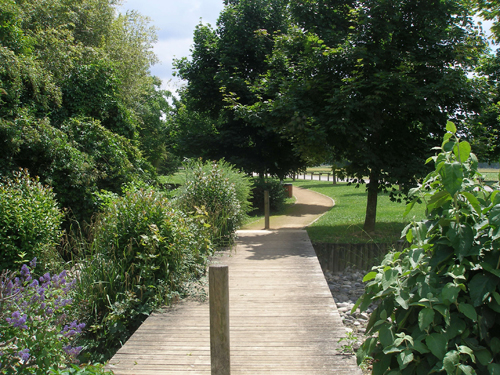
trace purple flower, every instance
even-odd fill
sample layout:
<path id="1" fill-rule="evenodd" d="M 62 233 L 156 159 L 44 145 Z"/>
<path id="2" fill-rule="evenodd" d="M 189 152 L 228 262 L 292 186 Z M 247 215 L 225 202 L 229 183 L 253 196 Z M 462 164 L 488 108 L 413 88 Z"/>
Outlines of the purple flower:
<path id="1" fill-rule="evenodd" d="M 21 268 L 21 271 L 20 272 L 22 277 L 26 277 L 26 276 L 30 275 L 30 273 L 29 268 L 25 265 L 27 264 L 23 264 Z"/>
<path id="2" fill-rule="evenodd" d="M 73 336 L 77 334 L 80 334 L 85 326 L 85 323 L 78 324 L 78 323 L 75 319 L 74 321 L 69 324 L 70 325 L 65 325 L 62 331 L 61 332 L 65 337 L 69 337 Z"/>
<path id="3" fill-rule="evenodd" d="M 24 349 L 18 352 L 17 351 L 17 356 L 19 356 L 23 362 L 27 362 L 29 360 L 30 356 L 30 350 L 28 349 Z"/>
<path id="4" fill-rule="evenodd" d="M 31 261 L 30 261 L 29 265 L 31 269 L 37 268 L 36 267 L 37 258 L 36 257 Z"/>
<path id="5" fill-rule="evenodd" d="M 23 329 L 27 329 L 28 328 L 26 324 L 27 316 L 26 314 L 22 315 L 22 317 L 20 311 L 14 311 L 11 316 L 11 318 L 6 318 L 7 322 L 15 327 L 19 327 Z"/>
<path id="6" fill-rule="evenodd" d="M 77 347 L 73 347 L 70 345 L 68 345 L 63 348 L 63 349 L 67 354 L 73 357 L 76 357 L 81 352 L 82 348 L 81 346 Z"/>

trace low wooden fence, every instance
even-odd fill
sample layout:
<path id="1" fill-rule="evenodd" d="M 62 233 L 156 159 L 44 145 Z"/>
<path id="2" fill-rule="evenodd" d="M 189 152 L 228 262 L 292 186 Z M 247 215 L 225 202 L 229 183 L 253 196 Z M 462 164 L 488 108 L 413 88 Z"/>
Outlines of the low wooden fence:
<path id="1" fill-rule="evenodd" d="M 312 243 L 322 268 L 330 272 L 343 272 L 347 267 L 363 270 L 370 270 L 372 266 L 379 264 L 389 249 L 395 248 L 399 250 L 405 246 L 405 241 L 399 241 L 395 244 L 377 244 L 373 243 L 353 244 L 319 243 Z"/>

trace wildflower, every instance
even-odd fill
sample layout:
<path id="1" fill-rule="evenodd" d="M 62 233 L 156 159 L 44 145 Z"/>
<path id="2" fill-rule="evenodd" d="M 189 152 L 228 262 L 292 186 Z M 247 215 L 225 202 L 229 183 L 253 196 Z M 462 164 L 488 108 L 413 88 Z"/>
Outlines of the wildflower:
<path id="1" fill-rule="evenodd" d="M 6 318 L 7 322 L 15 327 L 19 327 L 23 329 L 27 329 L 28 328 L 26 324 L 27 316 L 26 314 L 21 315 L 20 311 L 14 311 L 11 316 L 11 318 Z"/>
<path id="2" fill-rule="evenodd" d="M 23 362 L 27 362 L 29 360 L 30 356 L 30 350 L 28 349 L 23 349 L 17 353 L 17 356 L 19 356 Z"/>

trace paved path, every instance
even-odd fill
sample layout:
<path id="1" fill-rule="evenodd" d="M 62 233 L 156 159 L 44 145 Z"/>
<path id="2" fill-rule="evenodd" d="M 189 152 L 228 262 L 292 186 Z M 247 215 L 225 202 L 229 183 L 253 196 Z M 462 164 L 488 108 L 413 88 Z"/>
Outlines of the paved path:
<path id="1" fill-rule="evenodd" d="M 295 203 L 286 214 L 270 217 L 270 229 L 302 229 L 309 225 L 329 210 L 334 205 L 334 201 L 331 198 L 314 191 L 293 186 L 293 194 L 296 199 Z M 265 225 L 264 219 L 248 224 L 242 229 L 247 230 L 264 229 Z"/>
<path id="2" fill-rule="evenodd" d="M 345 335 L 345 330 L 316 256 L 305 230 L 258 230 L 254 231 L 240 231 L 237 246 L 231 251 L 220 254 L 212 262 L 227 264 L 229 268 L 231 375 L 245 374 L 306 375 L 326 374 L 353 375 L 361 373 L 354 360 L 339 353 L 339 339 Z M 152 314 L 110 362 L 109 367 L 117 374 L 157 375 L 210 374 L 209 302 L 184 301 L 163 313 Z"/>

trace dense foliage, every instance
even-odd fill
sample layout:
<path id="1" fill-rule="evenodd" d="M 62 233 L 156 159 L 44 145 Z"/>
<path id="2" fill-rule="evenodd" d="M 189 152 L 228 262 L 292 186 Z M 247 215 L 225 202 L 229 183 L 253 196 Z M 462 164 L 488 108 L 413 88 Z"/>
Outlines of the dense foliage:
<path id="1" fill-rule="evenodd" d="M 32 178 L 25 169 L 24 171 L 15 172 L 13 176 L 0 181 L 0 247 L 2 255 L 0 259 L 0 270 L 7 269 L 13 270 L 18 268 L 17 264 L 21 264 L 37 257 L 43 268 L 54 267 L 54 262 L 60 262 L 56 248 L 61 238 L 62 213 L 59 209 L 51 188 L 40 183 L 38 179 Z"/>
<path id="2" fill-rule="evenodd" d="M 198 215 L 206 215 L 206 222 L 210 229 L 212 241 L 219 245 L 233 244 L 235 237 L 235 232 L 241 224 L 250 207 L 249 201 L 250 191 L 250 181 L 243 173 L 238 171 L 230 164 L 223 160 L 217 162 L 203 161 L 199 159 L 190 161 L 184 164 L 185 170 L 185 181 L 181 188 L 177 197 L 176 203 L 181 210 Z"/>
<path id="3" fill-rule="evenodd" d="M 457 138 L 455 125 L 450 122 L 439 154 L 429 159 L 435 163 L 435 170 L 426 177 L 421 187 L 413 191 L 414 201 L 408 205 L 407 212 L 419 198 L 426 203 L 426 221 L 410 224 L 406 230 L 406 239 L 412 245 L 402 251 L 389 253 L 380 265 L 365 276 L 364 281 L 368 281 L 365 293 L 357 303 L 363 311 L 373 302 L 379 303 L 370 319 L 366 333 L 374 336 L 367 339 L 358 353 L 359 363 L 368 356 L 374 359 L 373 374 L 428 374 L 434 372 L 452 374 L 497 374 L 500 370 L 500 323 L 497 317 L 500 312 L 500 254 L 499 250 L 500 226 L 500 197 L 497 185 L 494 190 L 481 184 L 481 176 L 477 171 L 478 162 L 468 142 L 462 142 Z"/>
<path id="4" fill-rule="evenodd" d="M 119 192 L 121 184 L 135 180 L 151 180 L 156 175 L 152 164 L 159 169 L 168 158 L 169 130 L 164 117 L 169 108 L 165 92 L 159 89 L 160 81 L 150 75 L 149 68 L 157 60 L 151 49 L 156 37 L 155 30 L 148 25 L 149 20 L 136 13 L 118 14 L 115 7 L 118 2 L 114 0 L 81 0 L 74 2 L 59 0 L 29 1 L 0 0 L 0 175 L 7 176 L 19 168 L 27 168 L 31 174 L 39 176 L 41 182 L 52 186 L 62 206 L 71 210 L 77 219 L 89 220 L 96 207 L 92 194 L 102 189 Z"/>
<path id="5" fill-rule="evenodd" d="M 287 197 L 286 192 L 282 183 L 282 182 L 276 179 L 268 178 L 264 179 L 256 178 L 252 180 L 252 207 L 260 212 L 264 212 L 264 191 L 268 190 L 269 194 L 269 202 L 271 211 L 279 211 L 283 206 Z"/>
<path id="6" fill-rule="evenodd" d="M 173 207 L 172 202 L 161 193 L 150 190 L 134 189 L 121 196 L 110 199 L 91 230 L 92 240 L 82 251 L 88 252 L 78 263 L 79 272 L 76 299 L 83 308 L 82 319 L 89 327 L 82 340 L 83 347 L 93 359 L 108 359 L 128 338 L 154 309 L 169 303 L 179 295 L 184 293 L 187 282 L 204 274 L 207 258 L 213 251 L 206 228 L 203 224 L 202 217 L 192 218 Z"/>
<path id="7" fill-rule="evenodd" d="M 178 141 L 181 146 L 180 150 L 188 157 L 201 157 L 214 160 L 225 159 L 248 173 L 257 172 L 262 176 L 267 173 L 277 176 L 281 179 L 286 175 L 297 171 L 306 165 L 305 159 L 295 152 L 291 142 L 280 132 L 265 126 L 265 122 L 257 120 L 253 122 L 235 115 L 235 111 L 226 104 L 223 96 L 230 94 L 238 97 L 241 102 L 249 105 L 258 102 L 262 99 L 252 91 L 248 84 L 257 80 L 269 68 L 266 56 L 272 52 L 274 34 L 279 34 L 288 28 L 289 20 L 287 7 L 288 0 L 241 0 L 227 2 L 219 17 L 216 28 L 212 29 L 209 25 L 198 25 L 194 32 L 194 44 L 191 61 L 185 58 L 177 60 L 175 64 L 179 76 L 188 81 L 187 85 L 181 92 L 181 101 L 177 103 L 176 126 L 178 130 Z"/>
<path id="8" fill-rule="evenodd" d="M 86 325 L 72 318 L 70 306 L 73 301 L 70 297 L 71 291 L 75 284 L 75 280 L 69 281 L 66 271 L 51 276 L 49 272 L 38 278 L 32 273 L 36 265 L 36 257 L 29 265 L 23 264 L 19 275 L 5 269 L 0 276 L 0 374 L 31 374 L 44 375 L 48 373 L 48 369 L 70 364 L 75 361 L 82 348 L 74 345 L 75 340 Z"/>
<path id="9" fill-rule="evenodd" d="M 429 152 L 443 134 L 447 119 L 461 117 L 479 109 L 476 90 L 468 77 L 486 46 L 474 27 L 471 9 L 464 3 L 453 0 L 416 2 L 412 0 L 382 1 L 374 0 L 346 1 L 320 1 L 290 2 L 291 25 L 287 31 L 275 36 L 272 53 L 267 57 L 267 70 L 259 79 L 252 82 L 252 92 L 261 99 L 249 104 L 229 92 L 226 98 L 232 102 L 235 113 L 249 121 L 261 123 L 266 128 L 272 128 L 287 138 L 302 155 L 328 155 L 335 160 L 347 160 L 346 173 L 360 181 L 367 180 L 368 198 L 364 230 L 371 233 L 375 229 L 377 193 L 398 184 L 407 190 L 428 173 L 424 164 Z M 256 33 L 262 38 L 269 38 L 265 33 Z"/>

